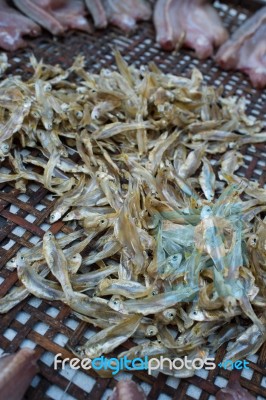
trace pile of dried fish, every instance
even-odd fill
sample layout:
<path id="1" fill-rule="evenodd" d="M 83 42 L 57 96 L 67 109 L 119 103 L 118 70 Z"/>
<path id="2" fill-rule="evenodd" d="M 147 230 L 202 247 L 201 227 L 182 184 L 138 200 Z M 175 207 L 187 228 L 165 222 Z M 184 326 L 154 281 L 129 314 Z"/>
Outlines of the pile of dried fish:
<path id="1" fill-rule="evenodd" d="M 109 24 L 116 26 L 126 33 L 128 33 L 137 28 L 137 21 L 145 21 L 150 19 L 152 14 L 152 10 L 149 4 L 146 0 L 123 0 L 123 2 L 116 0 L 29 0 L 0 0 L 0 24 L 1 28 L 0 43 L 0 47 L 8 51 L 13 51 L 18 49 L 27 45 L 24 36 L 31 36 L 33 37 L 41 35 L 42 31 L 41 26 L 54 35 L 61 35 L 70 30 L 77 30 L 89 33 L 93 31 L 91 23 L 87 18 L 88 14 L 92 17 L 95 28 L 104 29 Z"/>
<path id="2" fill-rule="evenodd" d="M 74 352 L 80 356 L 95 357 L 109 353 L 129 338 L 145 340 L 121 355 L 129 358 L 162 355 L 170 358 L 183 357 L 204 359 L 227 341 L 232 341 L 225 358 L 236 359 L 255 353 L 266 339 L 266 263 L 266 222 L 262 215 L 266 208 L 266 191 L 253 182 L 233 174 L 244 162 L 239 149 L 243 144 L 264 142 L 266 138 L 261 122 L 245 114 L 245 100 L 222 96 L 222 89 L 206 86 L 199 70 L 193 70 L 191 79 L 162 73 L 153 63 L 139 70 L 128 66 L 119 53 L 115 52 L 119 72 L 103 69 L 100 74 L 91 74 L 84 69 L 84 59 L 80 56 L 68 70 L 44 64 L 31 57 L 34 73 L 26 83 L 17 76 L 8 77 L 0 82 L 0 137 L 2 162 L 8 162 L 13 171 L 0 174 L 0 183 L 14 181 L 16 187 L 25 192 L 28 181 L 39 182 L 58 198 L 50 217 L 51 223 L 63 218 L 71 227 L 80 229 L 58 239 L 49 230 L 35 247 L 22 251 L 6 265 L 16 269 L 22 286 L 13 288 L 0 302 L 0 313 L 6 312 L 31 294 L 43 299 L 60 300 L 70 306 L 77 317 L 102 329 Z M 193 375 L 194 371 L 184 368 L 177 371 L 164 369 L 164 373 L 182 377 Z M 22 155 L 21 149 L 27 147 L 39 152 L 39 156 Z"/>

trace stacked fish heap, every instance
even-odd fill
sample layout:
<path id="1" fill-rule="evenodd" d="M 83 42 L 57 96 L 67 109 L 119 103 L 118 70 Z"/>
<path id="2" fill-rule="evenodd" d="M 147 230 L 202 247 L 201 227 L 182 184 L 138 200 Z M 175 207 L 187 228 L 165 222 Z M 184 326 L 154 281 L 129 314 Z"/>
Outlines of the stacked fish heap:
<path id="1" fill-rule="evenodd" d="M 119 72 L 103 69 L 99 75 L 87 72 L 84 67 L 84 59 L 80 56 L 68 70 L 44 64 L 31 57 L 33 75 L 26 83 L 17 76 L 8 77 L 0 82 L 0 135 L 2 163 L 8 161 L 13 172 L 0 174 L 0 183 L 12 181 L 24 193 L 28 182 L 39 182 L 58 198 L 50 217 L 51 223 L 61 219 L 75 229 L 71 234 L 57 239 L 49 230 L 35 247 L 21 251 L 7 264 L 7 268 L 16 268 L 22 285 L 14 288 L 0 300 L 0 313 L 6 313 L 30 294 L 52 301 L 59 300 L 70 306 L 75 315 L 101 329 L 84 344 L 73 351 L 80 356 L 92 358 L 109 353 L 130 338 L 142 339 L 142 343 L 119 355 L 130 358 L 148 356 L 184 357 L 205 359 L 225 342 L 231 341 L 225 359 L 237 359 L 255 353 L 266 340 L 266 263 L 266 222 L 262 215 L 266 208 L 266 191 L 255 182 L 238 177 L 234 172 L 244 163 L 239 148 L 245 144 L 264 142 L 266 138 L 262 123 L 245 113 L 245 100 L 222 96 L 222 89 L 206 86 L 199 70 L 193 70 L 191 79 L 162 73 L 154 64 L 138 69 L 128 66 L 119 53 L 114 52 Z M 169 370 L 165 367 L 163 372 L 181 377 L 194 375 L 194 369 Z M 21 155 L 22 148 L 34 149 L 40 156 Z M 7 59 L 2 55 L 2 72 L 8 65 Z"/>

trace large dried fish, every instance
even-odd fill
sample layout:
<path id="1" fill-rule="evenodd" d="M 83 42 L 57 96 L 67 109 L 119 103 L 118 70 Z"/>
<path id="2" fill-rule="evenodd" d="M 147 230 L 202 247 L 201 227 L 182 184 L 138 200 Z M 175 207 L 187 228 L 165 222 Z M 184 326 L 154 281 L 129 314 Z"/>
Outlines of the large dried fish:
<path id="1" fill-rule="evenodd" d="M 265 60 L 266 50 L 265 38 L 266 32 L 266 7 L 262 7 L 241 25 L 234 33 L 230 39 L 222 45 L 216 56 L 217 61 L 224 69 L 235 69 L 243 71 L 249 76 L 254 87 L 261 88 L 265 87 L 266 83 L 266 64 Z"/>
<path id="2" fill-rule="evenodd" d="M 0 43 L 0 47 L 6 50 L 15 50 L 22 47 L 26 47 L 26 43 L 22 38 L 24 35 L 37 36 L 41 33 L 40 27 L 28 18 L 24 16 L 17 11 L 13 8 L 9 6 L 7 0 L 0 0 L 0 24 L 1 28 Z"/>
<path id="3" fill-rule="evenodd" d="M 157 35 L 156 40 L 165 50 L 171 50 L 183 44 L 191 48 L 195 49 L 196 53 L 199 58 L 206 58 L 213 54 L 213 47 L 221 45 L 227 38 L 227 33 L 221 22 L 219 16 L 214 8 L 207 1 L 197 0 L 158 0 L 155 7 L 154 14 L 154 22 Z"/>

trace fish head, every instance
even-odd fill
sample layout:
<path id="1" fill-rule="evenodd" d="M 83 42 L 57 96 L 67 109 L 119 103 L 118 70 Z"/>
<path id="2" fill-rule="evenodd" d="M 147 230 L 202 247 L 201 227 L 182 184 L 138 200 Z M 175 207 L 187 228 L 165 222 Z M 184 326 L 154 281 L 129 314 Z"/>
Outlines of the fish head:
<path id="1" fill-rule="evenodd" d="M 103 229 L 107 228 L 108 227 L 110 222 L 109 219 L 109 218 L 102 216 L 98 219 L 97 226 L 98 228 L 102 230 Z"/>
<path id="2" fill-rule="evenodd" d="M 102 354 L 103 348 L 100 344 L 96 344 L 91 346 L 90 347 L 85 349 L 85 355 L 90 358 L 93 358 L 91 359 L 98 357 Z"/>
<path id="3" fill-rule="evenodd" d="M 82 257 L 81 254 L 77 253 L 78 254 L 75 254 L 71 257 L 69 261 L 69 265 L 73 271 L 74 270 L 77 271 L 81 265 L 82 261 Z"/>
<path id="4" fill-rule="evenodd" d="M 82 261 L 82 257 L 80 253 L 78 253 L 74 254 L 71 258 L 71 261 L 77 263 L 77 262 L 81 262 Z"/>
<path id="5" fill-rule="evenodd" d="M 31 111 L 30 114 L 34 119 L 38 119 L 42 116 L 41 115 L 40 111 L 39 111 L 35 109 Z"/>
<path id="6" fill-rule="evenodd" d="M 99 107 L 95 106 L 91 113 L 91 119 L 94 121 L 100 120 L 99 119 L 101 115 L 100 112 Z"/>
<path id="7" fill-rule="evenodd" d="M 81 120 L 83 117 L 83 111 L 79 110 L 78 109 L 75 113 L 76 118 L 79 120 Z"/>
<path id="8" fill-rule="evenodd" d="M 125 309 L 123 303 L 123 302 L 119 296 L 114 295 L 107 303 L 109 307 L 118 312 L 125 313 Z"/>
<path id="9" fill-rule="evenodd" d="M 253 234 L 249 237 L 248 242 L 248 246 L 250 246 L 252 248 L 257 248 L 258 244 L 258 236 L 255 234 Z"/>
<path id="10" fill-rule="evenodd" d="M 46 92 L 51 92 L 52 90 L 52 86 L 50 82 L 48 82 L 43 85 L 43 90 Z"/>
<path id="11" fill-rule="evenodd" d="M 26 259 L 22 254 L 18 254 L 16 258 L 16 259 L 15 263 L 18 270 L 24 269 L 26 266 Z"/>
<path id="12" fill-rule="evenodd" d="M 148 325 L 147 330 L 146 328 L 145 335 L 146 337 L 150 337 L 154 336 L 158 334 L 158 328 L 154 325 Z"/>
<path id="13" fill-rule="evenodd" d="M 172 266 L 177 267 L 179 266 L 181 261 L 182 261 L 182 257 L 183 257 L 181 253 L 176 253 L 178 254 L 175 254 L 169 257 L 169 262 L 171 265 Z"/>
<path id="14" fill-rule="evenodd" d="M 0 144 L 0 152 L 4 154 L 7 154 L 9 152 L 10 148 L 9 144 L 6 142 L 4 142 Z"/>
<path id="15" fill-rule="evenodd" d="M 13 269 L 17 268 L 17 259 L 18 258 L 14 257 L 6 263 L 6 268 L 9 270 L 15 270 Z"/>
<path id="16" fill-rule="evenodd" d="M 109 218 L 108 218 L 103 215 L 98 218 L 98 217 L 93 219 L 85 218 L 84 223 L 84 228 L 88 229 L 95 228 L 96 228 L 101 231 L 102 230 L 106 229 L 109 225 Z"/>
<path id="17" fill-rule="evenodd" d="M 47 231 L 44 235 L 43 237 L 43 241 L 45 242 L 50 241 L 54 238 L 54 236 L 51 231 Z"/>
<path id="18" fill-rule="evenodd" d="M 202 207 L 201 214 L 201 219 L 206 219 L 213 215 L 211 207 L 208 205 L 206 205 Z"/>
<path id="19" fill-rule="evenodd" d="M 50 216 L 49 222 L 52 223 L 53 223 L 57 221 L 61 218 L 62 214 L 58 211 L 53 211 L 50 215 Z"/>
<path id="20" fill-rule="evenodd" d="M 175 339 L 177 340 L 175 340 L 177 345 L 179 346 L 180 344 L 180 346 L 184 345 L 188 343 L 188 340 L 186 336 L 184 335 L 180 335 L 180 336 Z"/>
<path id="21" fill-rule="evenodd" d="M 214 194 L 210 192 L 208 192 L 208 201 L 212 202 L 214 199 Z"/>
<path id="22" fill-rule="evenodd" d="M 72 349 L 73 354 L 74 354 L 80 358 L 85 358 L 86 356 L 86 350 L 84 346 L 78 346 L 74 349 Z"/>
<path id="23" fill-rule="evenodd" d="M 90 173 L 90 172 L 89 168 L 85 165 L 80 165 L 79 168 L 80 168 L 80 172 L 86 173 Z"/>
<path id="24" fill-rule="evenodd" d="M 95 174 L 96 179 L 98 180 L 102 180 L 107 177 L 106 173 L 105 173 L 101 171 L 97 171 Z"/>
<path id="25" fill-rule="evenodd" d="M 164 318 L 170 322 L 171 321 L 173 321 L 176 316 L 176 310 L 172 308 L 164 310 L 162 314 L 163 314 Z"/>
<path id="26" fill-rule="evenodd" d="M 227 296 L 224 300 L 225 311 L 229 313 L 231 313 L 233 310 L 237 305 L 237 298 L 240 298 L 243 293 L 243 291 L 241 290 L 237 290 L 235 287 L 234 294 L 235 297 L 231 296 Z"/>
<path id="27" fill-rule="evenodd" d="M 152 296 L 155 296 L 159 294 L 160 292 L 158 287 L 154 287 L 151 293 Z"/>
<path id="28" fill-rule="evenodd" d="M 199 321 L 203 321 L 205 320 L 203 310 L 202 312 L 199 308 L 195 307 L 190 311 L 189 316 L 189 318 L 193 319 L 191 320 Z"/>

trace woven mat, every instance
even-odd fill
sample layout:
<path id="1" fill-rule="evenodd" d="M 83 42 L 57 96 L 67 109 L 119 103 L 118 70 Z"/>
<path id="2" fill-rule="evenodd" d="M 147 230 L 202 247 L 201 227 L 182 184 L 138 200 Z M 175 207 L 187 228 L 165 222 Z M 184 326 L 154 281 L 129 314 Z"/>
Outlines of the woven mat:
<path id="1" fill-rule="evenodd" d="M 21 346 L 35 348 L 40 356 L 40 373 L 36 376 L 26 394 L 25 399 L 35 400 L 48 399 L 66 400 L 77 399 L 107 399 L 118 380 L 128 376 L 143 387 L 149 400 L 191 399 L 212 400 L 219 388 L 227 385 L 228 380 L 238 379 L 243 387 L 247 388 L 260 400 L 266 399 L 266 343 L 257 355 L 249 357 L 250 369 L 241 371 L 230 371 L 219 368 L 211 371 L 199 370 L 194 377 L 180 380 L 160 374 L 155 378 L 137 370 L 134 374 L 121 373 L 113 379 L 101 379 L 94 371 L 84 372 L 71 370 L 55 371 L 53 367 L 53 361 L 55 353 L 62 353 L 64 357 L 71 357 L 71 353 L 64 347 L 67 343 L 72 347 L 90 337 L 96 330 L 87 324 L 76 319 L 71 313 L 68 307 L 58 302 L 42 301 L 31 296 L 7 314 L 0 317 L 0 353 L 17 351 Z M 265 119 L 266 105 L 266 92 L 253 90 L 246 77 L 240 73 L 228 73 L 219 69 L 212 60 L 200 61 L 193 57 L 193 52 L 184 49 L 177 54 L 162 52 L 154 42 L 154 29 L 151 23 L 142 23 L 134 35 L 127 37 L 114 28 L 90 35 L 75 32 L 67 34 L 64 38 L 53 38 L 47 34 L 30 42 L 30 48 L 10 54 L 11 68 L 6 72 L 14 74 L 22 74 L 25 78 L 30 75 L 29 55 L 32 51 L 38 59 L 43 58 L 45 62 L 53 64 L 59 63 L 66 67 L 71 65 L 75 56 L 82 53 L 86 56 L 88 70 L 98 72 L 102 67 L 115 68 L 112 47 L 117 47 L 129 63 L 133 63 L 138 67 L 153 61 L 165 72 L 188 75 L 193 67 L 198 67 L 204 75 L 207 83 L 217 86 L 223 85 L 227 94 L 247 97 L 247 111 L 258 118 Z M 59 237 L 72 231 L 62 222 L 57 222 L 50 228 L 47 218 L 55 202 L 47 190 L 36 184 L 29 184 L 25 194 L 21 194 L 10 184 L 0 184 L 0 297 L 6 294 L 17 282 L 17 274 L 4 268 L 6 262 L 10 259 L 23 247 L 29 248 L 38 242 L 49 228 Z M 248 146 L 243 149 L 245 164 L 237 173 L 242 176 L 259 181 L 262 186 L 266 182 L 266 150 L 265 145 Z M 214 2 L 225 24 L 232 33 L 260 5 L 255 1 L 232 1 L 226 4 Z M 225 353 L 225 347 L 221 347 L 216 356 L 216 364 L 221 361 Z M 133 342 L 129 341 L 119 348 L 125 350 L 133 346 Z M 8 165 L 1 165 L 0 172 L 8 172 Z"/>

